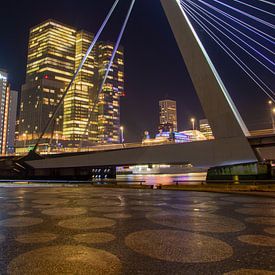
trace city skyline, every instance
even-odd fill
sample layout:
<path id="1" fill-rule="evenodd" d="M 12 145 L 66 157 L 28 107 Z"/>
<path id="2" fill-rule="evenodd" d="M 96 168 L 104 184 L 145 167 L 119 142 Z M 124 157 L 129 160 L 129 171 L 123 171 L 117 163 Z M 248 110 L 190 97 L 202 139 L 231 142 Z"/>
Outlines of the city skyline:
<path id="1" fill-rule="evenodd" d="M 205 118 L 188 75 L 165 17 L 157 0 L 147 4 L 147 9 L 142 22 L 137 16 L 144 7 L 145 3 L 138 3 L 135 9 L 122 43 L 127 50 L 125 54 L 126 62 L 126 87 L 127 95 L 122 101 L 122 108 L 121 113 L 122 123 L 125 127 L 125 135 L 128 141 L 139 139 L 144 130 L 155 131 L 158 118 L 157 107 L 154 102 L 166 97 L 174 99 L 179 103 L 179 128 L 189 128 L 190 117 Z M 93 20 L 88 19 L 87 12 L 79 5 L 74 13 L 71 9 L 71 2 L 66 2 L 70 8 L 63 10 L 65 3 L 61 1 L 54 11 L 46 7 L 43 12 L 37 10 L 32 18 L 27 20 L 22 27 L 15 22 L 10 22 L 8 29 L 16 31 L 20 30 L 18 51 L 16 60 L 11 59 L 11 51 L 14 46 L 14 37 L 10 37 L 8 31 L 4 30 L 4 45 L 0 47 L 0 52 L 2 56 L 5 49 L 5 57 L 1 59 L 0 67 L 5 67 L 10 73 L 12 85 L 17 89 L 22 82 L 23 77 L 24 61 L 23 53 L 26 53 L 26 45 L 21 41 L 26 41 L 28 27 L 40 23 L 41 19 L 54 18 L 68 24 L 95 32 L 112 2 L 101 4 L 99 0 L 92 3 L 95 11 L 91 11 L 94 15 Z M 252 129 L 270 127 L 268 106 L 266 106 L 266 98 L 259 94 L 255 85 L 243 76 L 244 80 L 240 80 L 237 73 L 231 73 L 237 71 L 230 60 L 227 68 L 221 74 L 248 127 Z M 104 34 L 104 38 L 109 36 L 114 41 L 120 22 L 117 15 L 113 20 L 112 28 L 108 27 L 107 33 Z M 218 69 L 222 66 L 219 60 L 227 60 L 225 56 L 218 50 L 214 52 L 209 50 Z M 146 101 L 141 113 L 139 106 Z M 155 32 L 157 28 L 162 28 L 164 32 Z M 252 110 L 258 106 L 258 113 Z M 155 47 L 162 42 L 163 47 Z M 127 3 L 120 9 L 125 10 Z M 212 46 L 211 40 L 207 45 Z M 140 26 L 137 33 L 137 26 Z M 230 80 L 234 76 L 233 82 Z M 200 30 L 199 34 L 203 36 Z M 249 100 L 246 99 L 249 94 Z"/>
<path id="2" fill-rule="evenodd" d="M 120 97 L 125 94 L 124 85 L 124 52 L 123 47 L 119 46 L 107 78 L 101 89 L 102 82 L 115 46 L 113 42 L 99 41 L 85 63 L 82 69 L 68 91 L 61 106 L 52 123 L 46 130 L 41 141 L 43 145 L 49 141 L 55 140 L 55 147 L 74 147 L 82 145 L 82 142 L 99 143 L 119 143 L 120 137 Z M 19 120 L 19 141 L 17 142 L 18 152 L 34 145 L 40 136 L 48 121 L 52 117 L 59 102 L 68 87 L 72 77 L 81 62 L 94 38 L 94 34 L 78 29 L 53 19 L 49 19 L 31 28 L 29 36 L 26 82 L 22 87 Z"/>
<path id="3" fill-rule="evenodd" d="M 219 0 L 104 0 L 79 1 L 65 0 L 41 2 L 30 0 L 16 3 L 4 2 L 0 51 L 0 76 L 0 243 L 0 274 L 102 274 L 106 275 L 139 274 L 273 274 L 274 264 L 270 252 L 275 245 L 275 218 L 275 95 L 272 84 L 274 34 L 268 31 L 275 28 L 270 0 Z M 19 119 L 16 120 L 18 92 L 17 87 L 21 94 Z"/>

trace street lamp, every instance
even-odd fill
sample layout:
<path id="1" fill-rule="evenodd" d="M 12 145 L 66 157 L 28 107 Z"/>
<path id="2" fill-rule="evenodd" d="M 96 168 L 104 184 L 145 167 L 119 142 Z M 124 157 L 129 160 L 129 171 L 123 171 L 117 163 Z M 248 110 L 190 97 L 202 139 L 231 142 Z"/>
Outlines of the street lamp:
<path id="1" fill-rule="evenodd" d="M 123 145 L 124 141 L 124 127 L 122 126 L 120 128 L 121 138 L 121 142 Z"/>
<path id="2" fill-rule="evenodd" d="M 195 129 L 195 120 L 196 122 L 195 118 L 191 118 L 191 120 L 190 120 L 192 124 L 192 128 L 194 132 Z"/>

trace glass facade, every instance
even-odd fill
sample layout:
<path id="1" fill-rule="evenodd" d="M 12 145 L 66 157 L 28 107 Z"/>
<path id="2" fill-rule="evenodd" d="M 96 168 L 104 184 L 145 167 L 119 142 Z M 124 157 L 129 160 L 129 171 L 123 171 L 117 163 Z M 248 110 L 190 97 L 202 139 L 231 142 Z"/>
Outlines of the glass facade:
<path id="1" fill-rule="evenodd" d="M 87 141 L 97 142 L 97 132 L 96 109 L 89 122 L 90 113 L 93 107 L 94 100 L 93 99 L 95 91 L 96 64 L 95 57 L 95 52 L 91 53 L 88 58 L 67 95 L 64 102 L 64 117 L 63 132 L 66 140 L 73 141 L 78 141 L 82 140 Z M 84 31 L 79 31 L 76 35 L 75 64 L 75 70 L 77 69 L 86 53 L 93 39 L 93 35 Z"/>
<path id="2" fill-rule="evenodd" d="M 91 143 L 120 143 L 120 97 L 124 95 L 124 64 L 123 47 L 119 48 L 107 79 L 103 88 L 102 93 L 98 95 L 101 86 L 111 58 L 115 46 L 109 42 L 99 42 L 92 53 L 88 58 L 83 68 L 77 77 L 75 82 L 65 99 L 64 110 L 64 135 L 68 141 L 88 141 Z M 79 31 L 76 36 L 76 53 L 75 60 L 77 68 L 86 53 L 94 35 L 84 31 Z"/>
<path id="3" fill-rule="evenodd" d="M 56 106 L 63 94 L 65 88 L 74 74 L 74 66 L 75 40 L 76 30 L 61 23 L 51 20 L 48 20 L 30 30 L 28 52 L 26 82 L 22 87 L 20 110 L 19 133 L 19 142 L 21 146 L 34 144 L 43 130 L 49 118 L 51 117 Z M 50 139 L 54 136 L 58 135 L 62 136 L 63 116 L 63 109 L 62 107 L 54 122 L 45 134 L 45 139 Z"/>
<path id="4" fill-rule="evenodd" d="M 75 38 L 76 30 L 61 23 L 51 20 L 47 20 L 47 21 L 31 29 L 30 32 L 28 50 L 27 73 L 26 82 L 32 82 L 38 79 L 42 79 L 46 76 L 52 80 L 60 80 L 67 83 L 70 81 L 74 71 L 75 43 Z"/>
<path id="5" fill-rule="evenodd" d="M 120 97 L 125 95 L 124 86 L 124 56 L 123 49 L 121 46 L 117 52 L 110 72 L 106 82 L 103 88 L 102 94 L 99 96 L 98 111 L 98 138 L 100 143 L 120 143 Z M 100 86 L 107 69 L 114 47 L 113 43 L 106 42 L 102 42 L 98 44 L 97 52 L 98 74 L 98 86 Z"/>

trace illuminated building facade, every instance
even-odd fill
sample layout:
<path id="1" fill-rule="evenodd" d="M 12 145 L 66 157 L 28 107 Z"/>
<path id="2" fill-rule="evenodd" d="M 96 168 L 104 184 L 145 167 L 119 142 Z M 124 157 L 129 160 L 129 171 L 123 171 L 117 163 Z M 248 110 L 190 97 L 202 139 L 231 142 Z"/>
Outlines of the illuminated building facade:
<path id="1" fill-rule="evenodd" d="M 24 147 L 35 143 L 53 112 L 63 93 L 66 86 L 72 77 L 74 72 L 75 58 L 75 40 L 76 30 L 73 28 L 52 20 L 48 20 L 34 27 L 30 30 L 28 50 L 26 82 L 22 87 L 20 108 L 19 137 L 18 146 Z M 62 135 L 63 117 L 63 109 L 62 107 L 55 120 L 46 133 L 44 138 L 48 140 L 52 138 L 52 130 L 55 129 L 54 136 Z"/>
<path id="2" fill-rule="evenodd" d="M 7 124 L 7 111 L 6 113 L 7 106 L 8 88 L 9 90 L 8 83 L 8 75 L 6 71 L 1 69 L 0 70 L 0 153 L 3 154 L 5 153 L 6 136 Z"/>
<path id="3" fill-rule="evenodd" d="M 199 121 L 200 128 L 200 132 L 209 140 L 214 139 L 213 133 L 210 125 L 209 124 L 208 120 L 207 119 L 203 119 Z"/>
<path id="4" fill-rule="evenodd" d="M 182 133 L 188 136 L 188 137 L 191 142 L 196 141 L 202 141 L 207 140 L 207 139 L 204 134 L 197 130 L 189 130 L 181 132 Z"/>
<path id="5" fill-rule="evenodd" d="M 11 90 L 10 86 L 8 83 L 8 75 L 6 71 L 0 69 L 0 154 L 5 155 L 14 152 L 15 133 L 17 110 L 18 92 Z"/>
<path id="6" fill-rule="evenodd" d="M 83 139 L 85 141 L 97 142 L 98 138 L 97 119 L 97 109 L 96 107 L 90 120 L 90 114 L 93 108 L 95 94 L 96 72 L 96 68 L 97 64 L 95 58 L 95 52 L 93 52 L 87 59 L 82 69 L 78 75 L 72 87 L 65 98 L 64 103 L 64 113 L 63 134 L 66 140 L 71 141 L 79 141 Z M 93 35 L 84 31 L 79 31 L 76 35 L 75 64 L 75 70 L 77 69 L 86 53 L 93 39 Z"/>
<path id="7" fill-rule="evenodd" d="M 124 95 L 124 62 L 123 47 L 119 48 L 101 94 L 97 95 L 99 91 L 115 46 L 109 42 L 99 42 L 92 53 L 88 58 L 83 68 L 77 77 L 74 84 L 65 99 L 64 108 L 64 125 L 63 132 L 66 139 L 70 141 L 72 146 L 81 140 L 86 142 L 103 144 L 108 143 L 120 143 L 120 97 Z M 76 36 L 76 45 L 75 68 L 77 68 L 85 54 L 94 36 L 86 31 L 79 31 Z"/>
<path id="8" fill-rule="evenodd" d="M 4 127 L 5 132 L 4 137 L 5 141 L 3 143 L 3 149 L 5 148 L 4 154 L 13 154 L 15 151 L 15 138 L 16 126 L 17 112 L 18 96 L 18 92 L 10 89 L 10 85 L 7 91 L 6 104 L 5 117 L 6 115 L 5 129 Z"/>
<path id="9" fill-rule="evenodd" d="M 172 132 L 162 132 L 156 135 L 156 140 L 162 140 L 162 139 L 175 142 L 176 143 L 181 143 L 188 142 L 190 141 L 189 136 L 184 133 Z"/>
<path id="10" fill-rule="evenodd" d="M 124 57 L 123 48 L 119 47 L 114 61 L 108 77 L 104 86 L 102 93 L 99 97 L 98 110 L 98 141 L 101 143 L 120 143 L 120 97 L 125 95 L 124 86 Z M 106 72 L 108 65 L 110 59 L 114 48 L 113 44 L 109 42 L 99 42 L 97 49 L 98 79 L 97 86 L 99 87 L 102 82 L 104 76 Z"/>
<path id="11" fill-rule="evenodd" d="M 78 31 L 71 27 L 50 19 L 30 29 L 26 82 L 22 87 L 22 92 L 20 108 L 18 147 L 25 148 L 35 143 L 53 112 L 71 79 L 88 49 L 94 36 L 90 33 L 85 31 Z M 107 68 L 114 47 L 112 43 L 106 42 L 99 42 L 85 63 L 83 67 L 65 98 L 64 103 L 54 121 L 45 134 L 42 143 L 46 145 L 50 141 L 61 141 L 64 146 L 73 147 L 81 141 L 93 143 L 118 143 L 120 127 L 120 96 L 124 95 L 124 63 L 123 48 L 119 48 L 110 73 L 104 86 L 103 91 L 97 101 L 97 94 Z"/>
<path id="12" fill-rule="evenodd" d="M 160 118 L 160 123 L 159 130 L 163 131 L 164 132 L 168 132 L 170 131 L 177 132 L 177 108 L 176 101 L 170 100 L 163 100 L 159 102 Z"/>
<path id="13" fill-rule="evenodd" d="M 142 142 L 143 145 L 152 145 L 176 143 L 184 143 L 189 142 L 191 141 L 190 136 L 186 134 L 183 132 L 170 132 L 172 131 L 166 132 L 162 131 L 153 138 L 151 139 L 149 136 L 149 135 L 144 138 Z"/>

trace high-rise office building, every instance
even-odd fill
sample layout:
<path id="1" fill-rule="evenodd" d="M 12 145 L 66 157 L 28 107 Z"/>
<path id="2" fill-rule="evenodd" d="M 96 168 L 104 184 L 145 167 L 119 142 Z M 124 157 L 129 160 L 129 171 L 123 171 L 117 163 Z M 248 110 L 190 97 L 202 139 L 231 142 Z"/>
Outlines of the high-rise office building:
<path id="1" fill-rule="evenodd" d="M 17 106 L 18 92 L 11 90 L 10 86 L 8 83 L 8 73 L 4 70 L 0 70 L 0 153 L 4 155 L 8 153 L 13 153 L 14 149 L 16 120 L 17 112 Z"/>
<path id="2" fill-rule="evenodd" d="M 209 124 L 209 123 L 207 119 L 203 119 L 199 121 L 200 128 L 200 132 L 208 139 L 211 140 L 209 139 L 214 139 L 213 133 L 210 125 Z"/>
<path id="3" fill-rule="evenodd" d="M 170 100 L 163 100 L 159 102 L 160 116 L 160 123 L 159 130 L 166 132 L 172 131 L 175 132 L 177 131 L 177 108 L 176 101 Z"/>
<path id="4" fill-rule="evenodd" d="M 6 132 L 7 126 L 6 128 L 7 118 L 6 110 L 7 106 L 7 102 L 6 97 L 7 99 L 8 83 L 8 75 L 6 71 L 1 69 L 0 70 L 0 153 L 2 154 L 5 150 L 5 140 Z"/>
<path id="5" fill-rule="evenodd" d="M 4 128 L 3 143 L 3 148 L 2 153 L 5 154 L 13 154 L 15 151 L 15 136 L 16 126 L 17 112 L 18 96 L 18 92 L 10 89 L 10 86 L 8 86 L 7 93 L 6 101 L 5 118 Z"/>
<path id="6" fill-rule="evenodd" d="M 19 142 L 23 148 L 35 143 L 53 112 L 78 66 L 86 53 L 94 35 L 85 31 L 78 31 L 74 28 L 52 20 L 48 20 L 30 30 L 26 83 L 22 87 L 22 95 L 20 109 L 19 132 Z M 108 65 L 114 47 L 112 43 L 106 42 L 99 42 L 90 55 L 65 98 L 64 103 L 54 121 L 45 134 L 43 140 L 45 144 L 52 139 L 63 140 L 65 145 L 74 146 L 82 140 L 91 142 L 114 143 L 119 142 L 120 114 L 120 96 L 124 94 L 124 66 L 123 49 L 120 47 L 100 98 L 97 101 L 97 93 Z"/>
<path id="7" fill-rule="evenodd" d="M 11 154 L 15 152 L 15 145 L 16 125 L 18 109 L 18 91 L 12 90 L 10 91 L 9 108 L 8 122 L 7 141 L 7 149 L 6 153 Z"/>
<path id="8" fill-rule="evenodd" d="M 89 141 L 93 143 L 99 142 L 102 143 L 119 143 L 120 121 L 120 98 L 124 93 L 124 59 L 122 46 L 119 48 L 101 94 L 98 94 L 112 55 L 115 46 L 109 42 L 99 42 L 92 53 L 88 58 L 83 68 L 77 77 L 74 84 L 65 99 L 64 108 L 64 126 L 63 130 L 65 138 L 71 141 Z M 86 31 L 78 31 L 76 37 L 76 51 L 75 64 L 76 69 L 86 53 L 89 46 L 94 36 Z"/>
<path id="9" fill-rule="evenodd" d="M 64 115 L 63 134 L 68 141 L 79 141 L 83 139 L 85 141 L 89 140 L 93 142 L 97 142 L 97 130 L 96 107 L 93 113 L 91 119 L 89 119 L 93 106 L 93 99 L 95 91 L 96 66 L 95 53 L 94 51 L 89 56 L 82 69 L 76 78 L 75 81 L 64 100 Z M 85 31 L 80 31 L 76 33 L 75 65 L 75 70 L 77 69 L 86 53 L 93 39 L 93 35 Z"/>
<path id="10" fill-rule="evenodd" d="M 98 138 L 100 143 L 120 143 L 120 97 L 125 95 L 124 86 L 124 55 L 123 48 L 119 47 L 110 72 L 107 79 L 102 92 L 99 96 L 98 111 Z M 97 87 L 101 86 L 102 81 L 107 69 L 109 62 L 111 58 L 114 47 L 113 43 L 107 42 L 99 42 L 97 49 L 98 79 L 98 83 Z"/>
<path id="11" fill-rule="evenodd" d="M 73 28 L 52 20 L 48 20 L 34 27 L 30 30 L 28 50 L 26 82 L 22 87 L 20 111 L 19 132 L 19 142 L 22 145 L 34 144 L 37 139 L 43 130 L 48 120 L 52 115 L 54 110 L 62 95 L 66 86 L 69 82 L 73 75 L 75 66 L 75 38 L 76 30 Z M 54 123 L 50 126 L 45 135 L 45 139 L 51 139 L 54 128 L 57 134 L 62 134 L 63 118 L 63 108 L 61 108 L 55 119 Z"/>

